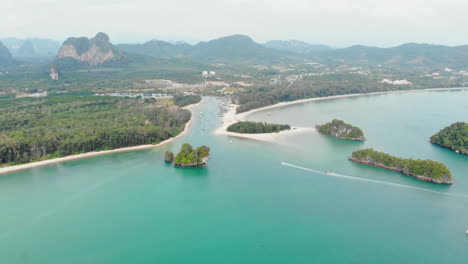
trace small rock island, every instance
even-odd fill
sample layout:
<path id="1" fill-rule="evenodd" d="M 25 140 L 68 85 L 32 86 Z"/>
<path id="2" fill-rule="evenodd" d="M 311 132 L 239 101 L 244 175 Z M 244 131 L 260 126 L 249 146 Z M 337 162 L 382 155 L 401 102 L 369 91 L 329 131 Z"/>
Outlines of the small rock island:
<path id="1" fill-rule="evenodd" d="M 339 139 L 355 141 L 364 141 L 366 140 L 362 131 L 360 128 L 348 124 L 341 120 L 334 119 L 330 122 L 325 124 L 316 126 L 317 130 L 322 134 L 329 135 L 335 137 Z"/>
<path id="2" fill-rule="evenodd" d="M 430 138 L 430 142 L 432 143 L 452 150 L 459 154 L 468 155 L 468 123 L 460 122 L 456 122 L 447 127 L 446 127 Z"/>
<path id="3" fill-rule="evenodd" d="M 274 124 L 262 122 L 260 122 L 242 121 L 244 122 L 238 122 L 231 125 L 226 130 L 230 132 L 241 133 L 253 134 L 268 133 L 277 133 L 284 130 L 290 130 L 292 126 L 285 124 Z"/>
<path id="4" fill-rule="evenodd" d="M 370 149 L 364 149 L 353 152 L 349 160 L 358 163 L 386 169 L 398 172 L 408 176 L 414 177 L 420 180 L 440 184 L 453 184 L 453 179 L 450 171 L 448 167 L 442 163 L 430 160 L 424 160 L 404 159 L 392 156 L 388 154 Z"/>
<path id="5" fill-rule="evenodd" d="M 186 143 L 182 145 L 182 146 L 178 154 L 174 157 L 173 153 L 169 151 L 165 152 L 164 156 L 164 160 L 169 163 L 174 163 L 175 166 L 180 167 L 197 167 L 206 166 L 206 163 L 209 159 L 210 148 L 204 145 L 194 149 L 190 144 Z"/>

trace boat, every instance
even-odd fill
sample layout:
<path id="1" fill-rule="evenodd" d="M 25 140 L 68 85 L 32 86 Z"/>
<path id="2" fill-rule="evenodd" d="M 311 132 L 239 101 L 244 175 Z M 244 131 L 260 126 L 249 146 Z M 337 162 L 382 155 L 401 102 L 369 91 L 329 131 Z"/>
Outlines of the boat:
<path id="1" fill-rule="evenodd" d="M 468 235 L 468 230 L 467 231 L 466 229 L 465 234 Z"/>
<path id="2" fill-rule="evenodd" d="M 326 171 L 325 174 L 330 175 L 333 173 L 331 172 Z"/>

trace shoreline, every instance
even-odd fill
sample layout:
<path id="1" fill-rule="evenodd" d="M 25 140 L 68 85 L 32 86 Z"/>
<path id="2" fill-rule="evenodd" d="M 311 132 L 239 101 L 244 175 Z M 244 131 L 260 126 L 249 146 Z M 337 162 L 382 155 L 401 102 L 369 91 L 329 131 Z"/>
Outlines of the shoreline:
<path id="1" fill-rule="evenodd" d="M 436 91 L 440 91 L 463 90 L 468 90 L 468 87 L 456 87 L 454 88 L 437 88 L 419 89 L 403 90 L 387 91 L 379 92 L 359 93 L 339 95 L 320 97 L 301 99 L 293 101 L 276 103 L 277 104 L 262 107 L 260 108 L 249 110 L 249 111 L 237 114 L 242 117 L 240 118 L 245 118 L 250 115 L 257 112 L 270 109 L 291 105 L 316 101 L 336 99 L 352 97 L 381 95 L 399 93 L 423 92 Z"/>
<path id="2" fill-rule="evenodd" d="M 262 141 L 272 141 L 278 136 L 290 134 L 296 132 L 311 132 L 317 130 L 314 128 L 304 128 L 294 127 L 290 130 L 277 133 L 259 134 L 244 134 L 227 131 L 227 127 L 232 124 L 237 122 L 246 121 L 246 117 L 254 113 L 270 109 L 291 105 L 311 102 L 352 97 L 381 95 L 397 93 L 425 92 L 432 91 L 468 90 L 468 87 L 456 87 L 454 88 L 435 88 L 421 89 L 401 90 L 377 92 L 348 94 L 301 99 L 293 101 L 276 103 L 276 104 L 263 107 L 236 114 L 236 109 L 239 105 L 232 104 L 229 106 L 229 110 L 223 115 L 223 123 L 219 128 L 215 130 L 214 134 L 221 135 L 231 136 L 240 138 L 244 138 Z"/>
<path id="3" fill-rule="evenodd" d="M 245 121 L 246 115 L 240 114 L 236 114 L 236 109 L 238 105 L 231 104 L 227 112 L 223 116 L 223 124 L 214 131 L 214 134 L 219 135 L 223 135 L 260 141 L 272 142 L 275 139 L 280 136 L 308 132 L 314 132 L 317 130 L 313 127 L 309 128 L 301 127 L 293 127 L 289 130 L 284 130 L 279 132 L 273 133 L 259 133 L 255 134 L 241 133 L 231 132 L 227 131 L 227 127 L 237 122 Z"/>
<path id="4" fill-rule="evenodd" d="M 147 149 L 154 148 L 166 145 L 183 136 L 188 132 L 190 127 L 192 123 L 193 117 L 191 117 L 189 121 L 185 125 L 184 130 L 176 136 L 165 140 L 157 144 L 150 144 L 127 147 L 110 150 L 96 151 L 66 156 L 58 158 L 32 162 L 23 164 L 9 166 L 0 168 L 0 175 L 11 173 L 24 170 L 31 169 L 37 167 L 49 165 L 57 163 L 66 162 L 80 159 L 87 158 L 109 154 L 116 153 L 127 152 Z M 184 109 L 192 110 L 190 109 L 197 106 L 201 103 L 189 105 L 182 108 Z"/>

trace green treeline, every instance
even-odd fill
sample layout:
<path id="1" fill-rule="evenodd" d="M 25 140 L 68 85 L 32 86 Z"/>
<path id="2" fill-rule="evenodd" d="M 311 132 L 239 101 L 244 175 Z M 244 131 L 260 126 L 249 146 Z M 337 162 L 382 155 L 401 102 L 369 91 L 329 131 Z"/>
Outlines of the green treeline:
<path id="1" fill-rule="evenodd" d="M 188 105 L 195 104 L 201 101 L 202 99 L 200 95 L 182 95 L 178 94 L 180 95 L 175 95 L 173 96 L 174 104 L 180 107 L 183 107 Z"/>
<path id="2" fill-rule="evenodd" d="M 231 125 L 227 128 L 227 131 L 231 132 L 242 133 L 247 133 L 251 134 L 260 133 L 274 133 L 279 132 L 283 130 L 287 130 L 291 129 L 290 125 L 277 124 L 273 124 L 262 122 L 256 122 L 245 121 L 241 122 L 238 122 Z"/>
<path id="3" fill-rule="evenodd" d="M 453 150 L 461 154 L 468 155 L 468 123 L 458 122 L 446 127 L 430 138 L 431 143 L 439 145 Z"/>
<path id="4" fill-rule="evenodd" d="M 176 166 L 189 167 L 197 166 L 201 166 L 205 164 L 209 156 L 210 150 L 210 148 L 204 145 L 194 149 L 190 144 L 186 143 L 184 144 L 183 144 L 179 152 L 175 157 L 173 160 Z"/>
<path id="5" fill-rule="evenodd" d="M 112 149 L 145 144 L 154 144 L 179 134 L 184 128 L 186 123 L 190 120 L 191 114 L 189 110 L 169 108 L 165 106 L 157 107 L 152 99 L 146 100 L 112 97 L 99 97 L 59 97 L 29 98 L 0 101 L 0 164 L 16 164 L 86 152 Z"/>
<path id="6" fill-rule="evenodd" d="M 448 167 L 442 163 L 430 160 L 419 160 L 398 158 L 385 153 L 376 151 L 372 149 L 364 149 L 362 150 L 354 151 L 350 159 L 359 161 L 373 165 L 382 165 L 399 171 L 405 174 L 413 176 L 417 175 L 422 176 L 439 181 L 450 183 L 453 181 L 451 173 Z"/>
<path id="7" fill-rule="evenodd" d="M 309 77 L 296 81 L 292 84 L 288 83 L 284 83 L 279 85 L 270 85 L 266 86 L 252 87 L 242 93 L 237 95 L 234 101 L 238 104 L 237 113 L 245 112 L 254 109 L 273 104 L 307 98 L 321 97 L 339 95 L 358 93 L 363 93 L 385 91 L 403 89 L 408 89 L 408 86 L 400 86 L 390 87 L 384 84 L 378 83 L 378 80 L 372 79 L 365 77 L 334 74 L 318 77 Z"/>

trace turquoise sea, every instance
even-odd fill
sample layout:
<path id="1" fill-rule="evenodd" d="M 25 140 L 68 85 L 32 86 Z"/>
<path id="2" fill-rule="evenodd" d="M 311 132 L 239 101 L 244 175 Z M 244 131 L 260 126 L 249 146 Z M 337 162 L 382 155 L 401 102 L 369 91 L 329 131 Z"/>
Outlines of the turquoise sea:
<path id="1" fill-rule="evenodd" d="M 291 124 L 295 126 L 309 127 L 338 118 L 362 128 L 368 140 L 364 143 L 342 141 L 312 132 L 282 137 L 273 144 L 212 134 L 221 122 L 217 112 L 221 100 L 206 97 L 194 111 L 194 121 L 188 134 L 169 145 L 154 149 L 106 155 L 47 166 L 0 176 L 0 263 L 78 264 L 101 263 L 357 263 L 362 264 L 413 263 L 424 264 L 437 263 L 468 264 L 468 236 L 464 234 L 468 227 L 468 157 L 429 144 L 429 136 L 455 121 L 468 121 L 468 91 L 414 92 L 346 98 L 298 104 L 255 113 L 248 119 Z M 349 162 L 347 158 L 353 150 L 370 147 L 401 157 L 432 159 L 445 163 L 454 174 L 455 184 L 451 186 L 434 185 L 396 173 Z M 177 151 L 184 141 L 196 146 L 206 144 L 212 148 L 212 158 L 206 168 L 178 169 L 164 163 L 162 158 L 165 150 Z M 333 172 L 344 177 L 316 173 L 312 170 Z M 295 166 L 283 166 L 282 161 Z"/>

